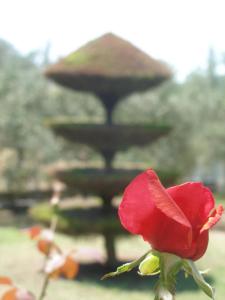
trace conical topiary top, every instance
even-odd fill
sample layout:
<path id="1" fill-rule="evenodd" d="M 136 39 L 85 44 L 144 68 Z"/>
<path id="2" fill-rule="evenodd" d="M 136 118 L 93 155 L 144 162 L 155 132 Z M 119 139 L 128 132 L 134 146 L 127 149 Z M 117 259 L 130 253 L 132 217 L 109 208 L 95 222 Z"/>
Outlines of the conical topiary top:
<path id="1" fill-rule="evenodd" d="M 46 76 L 52 79 L 62 85 L 77 90 L 92 92 L 101 97 L 112 94 L 116 99 L 136 91 L 145 90 L 160 83 L 165 80 L 171 77 L 171 72 L 167 66 L 160 62 L 152 58 L 128 42 L 120 38 L 110 33 L 88 43 L 55 64 L 49 67 L 46 71 Z"/>

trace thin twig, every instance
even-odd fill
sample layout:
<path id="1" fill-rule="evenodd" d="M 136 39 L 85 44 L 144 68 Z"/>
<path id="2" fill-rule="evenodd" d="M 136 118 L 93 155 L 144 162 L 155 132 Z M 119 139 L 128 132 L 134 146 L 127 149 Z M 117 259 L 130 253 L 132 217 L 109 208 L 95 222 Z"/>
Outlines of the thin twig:
<path id="1" fill-rule="evenodd" d="M 49 284 L 50 278 L 49 274 L 46 274 L 41 290 L 40 296 L 39 296 L 38 300 L 43 300 L 46 295 L 47 289 Z M 55 215 L 53 215 L 51 221 L 49 230 L 50 229 L 53 233 L 54 236 L 56 230 L 58 219 L 59 218 Z M 61 249 L 53 243 L 55 242 L 53 241 L 51 241 L 48 253 L 46 257 L 45 264 L 50 256 L 51 251 L 54 246 L 57 250 L 57 251 L 61 253 Z M 61 194 L 58 192 L 56 196 L 57 196 L 58 200 L 56 203 L 52 202 L 51 203 L 53 207 L 58 207 L 59 195 Z M 54 198 L 54 195 L 53 196 Z"/>
<path id="2" fill-rule="evenodd" d="M 49 276 L 50 275 L 46 274 L 42 287 L 40 295 L 38 299 L 39 300 L 43 300 L 46 294 L 47 288 L 48 288 L 49 280 Z"/>
<path id="3" fill-rule="evenodd" d="M 57 225 L 58 219 L 59 218 L 55 215 L 54 214 L 51 220 L 50 230 L 54 233 L 55 233 Z"/>

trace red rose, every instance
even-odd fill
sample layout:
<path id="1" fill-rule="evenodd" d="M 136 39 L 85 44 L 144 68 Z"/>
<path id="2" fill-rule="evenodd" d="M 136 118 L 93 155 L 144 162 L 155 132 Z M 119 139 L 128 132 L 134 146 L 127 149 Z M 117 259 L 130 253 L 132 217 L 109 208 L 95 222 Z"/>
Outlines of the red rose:
<path id="1" fill-rule="evenodd" d="M 123 198 L 119 208 L 119 215 L 122 225 L 129 231 L 134 234 L 138 234 L 151 244 L 152 248 L 162 252 L 167 252 L 175 254 L 181 257 L 196 260 L 200 258 L 206 251 L 208 243 L 208 231 L 220 218 L 223 212 L 223 208 L 220 204 L 216 210 L 214 199 L 210 190 L 201 183 L 197 182 L 189 182 L 166 189 L 162 185 L 154 171 L 149 169 L 136 177 L 128 186 L 125 190 Z"/>

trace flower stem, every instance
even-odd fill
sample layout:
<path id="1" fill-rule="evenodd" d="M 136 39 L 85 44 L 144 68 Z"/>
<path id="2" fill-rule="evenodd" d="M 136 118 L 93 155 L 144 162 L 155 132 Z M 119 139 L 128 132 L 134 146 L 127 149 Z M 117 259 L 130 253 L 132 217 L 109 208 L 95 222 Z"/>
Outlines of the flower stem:
<path id="1" fill-rule="evenodd" d="M 160 274 L 158 283 L 156 287 L 156 293 L 155 300 L 175 300 L 175 294 L 176 276 L 179 271 L 181 267 L 181 259 L 177 256 L 172 254 L 166 253 L 161 253 L 160 256 Z"/>

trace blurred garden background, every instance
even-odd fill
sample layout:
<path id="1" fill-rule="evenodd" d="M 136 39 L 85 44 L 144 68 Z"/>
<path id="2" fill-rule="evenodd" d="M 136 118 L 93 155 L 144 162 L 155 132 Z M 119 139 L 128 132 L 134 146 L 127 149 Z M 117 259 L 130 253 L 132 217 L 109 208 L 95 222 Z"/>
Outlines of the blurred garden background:
<path id="1" fill-rule="evenodd" d="M 101 276 L 122 262 L 137 258 L 148 249 L 148 245 L 139 238 L 127 235 L 118 222 L 116 210 L 124 187 L 140 171 L 150 167 L 159 171 L 159 175 L 166 186 L 181 183 L 188 180 L 202 181 L 211 188 L 218 203 L 225 204 L 225 43 L 221 43 L 224 25 L 220 14 L 223 9 L 222 1 L 191 1 L 182 7 L 176 0 L 168 4 L 142 0 L 120 4 L 116 1 L 106 4 L 101 1 L 60 1 L 56 4 L 52 1 L 24 1 L 19 4 L 14 1 L 0 1 L 0 192 L 0 275 L 6 275 L 35 292 L 39 290 L 42 280 L 41 267 L 42 257 L 20 229 L 37 224 L 48 226 L 54 213 L 49 203 L 55 184 L 61 182 L 61 197 L 56 238 L 65 248 L 70 247 L 76 249 L 76 258 L 81 264 L 79 276 L 74 280 L 59 279 L 51 283 L 46 299 L 119 299 L 152 299 L 155 280 L 150 278 L 141 278 L 134 272 L 106 282 L 100 281 Z M 219 299 L 223 299 L 225 292 L 225 218 L 211 232 L 209 250 L 199 264 L 202 269 L 211 268 L 208 279 L 216 288 Z M 181 274 L 179 278 L 177 299 L 205 298 L 191 279 L 187 279 Z M 139 64 L 132 70 L 136 58 Z"/>

